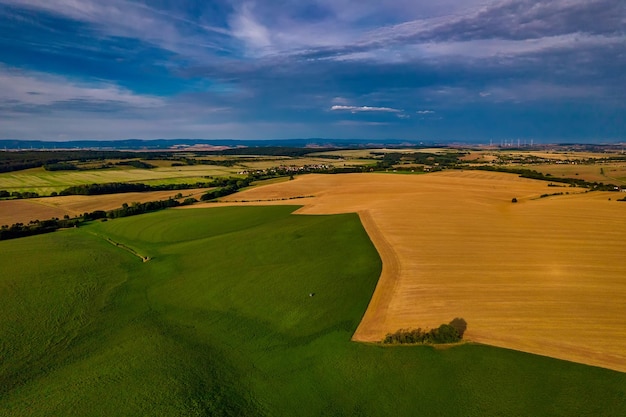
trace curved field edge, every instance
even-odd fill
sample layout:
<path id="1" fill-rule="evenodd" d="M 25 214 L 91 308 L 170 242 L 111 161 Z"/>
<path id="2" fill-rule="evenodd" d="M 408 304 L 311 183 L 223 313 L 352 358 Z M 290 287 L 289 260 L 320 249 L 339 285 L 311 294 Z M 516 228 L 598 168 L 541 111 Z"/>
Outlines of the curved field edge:
<path id="1" fill-rule="evenodd" d="M 356 215 L 322 216 L 292 216 L 293 206 L 172 210 L 95 224 L 85 228 L 0 243 L 0 262 L 7 273 L 0 275 L 2 359 L 0 367 L 0 415 L 109 415 L 380 415 L 514 416 L 625 415 L 626 375 L 615 372 L 487 346 L 465 345 L 443 351 L 426 347 L 383 347 L 349 342 L 380 276 L 380 260 Z M 152 258 L 148 263 L 88 232 L 108 237 Z"/>
<path id="2" fill-rule="evenodd" d="M 314 195 L 299 201 L 304 205 L 299 214 L 359 213 L 383 260 L 383 271 L 370 305 L 354 337 L 361 341 L 378 341 L 401 328 L 434 328 L 456 317 L 463 317 L 469 324 L 465 338 L 473 341 L 622 371 L 626 371 L 626 354 L 622 347 L 626 341 L 626 331 L 622 318 L 626 313 L 626 264 L 621 262 L 626 238 L 626 225 L 623 221 L 623 203 L 615 201 L 617 193 L 601 192 L 586 193 L 576 187 L 561 195 L 543 199 L 539 196 L 555 191 L 547 182 L 520 178 L 511 174 L 470 171 L 449 171 L 419 176 L 382 174 L 307 175 L 290 182 L 249 190 L 228 198 L 253 202 L 272 199 L 271 204 L 297 196 Z M 514 195 L 519 203 L 511 203 Z"/>

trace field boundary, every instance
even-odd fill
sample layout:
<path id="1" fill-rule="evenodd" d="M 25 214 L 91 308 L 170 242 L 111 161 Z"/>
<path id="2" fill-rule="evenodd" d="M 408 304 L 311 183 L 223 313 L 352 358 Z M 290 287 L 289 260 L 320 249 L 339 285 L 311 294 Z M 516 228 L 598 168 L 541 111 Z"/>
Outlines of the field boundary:
<path id="1" fill-rule="evenodd" d="M 396 252 L 380 230 L 369 210 L 360 210 L 357 213 L 364 228 L 375 247 L 382 261 L 382 270 L 371 298 L 366 310 L 351 340 L 358 342 L 381 342 L 377 328 L 383 328 L 387 317 L 387 313 L 396 290 L 400 274 L 400 262 Z"/>
<path id="2" fill-rule="evenodd" d="M 95 233 L 89 232 L 93 235 L 98 237 L 119 248 L 128 252 L 135 256 L 139 257 L 144 263 L 149 261 L 153 259 L 148 256 L 144 256 L 139 253 L 133 249 L 119 242 L 117 242 L 110 238 L 99 235 Z"/>

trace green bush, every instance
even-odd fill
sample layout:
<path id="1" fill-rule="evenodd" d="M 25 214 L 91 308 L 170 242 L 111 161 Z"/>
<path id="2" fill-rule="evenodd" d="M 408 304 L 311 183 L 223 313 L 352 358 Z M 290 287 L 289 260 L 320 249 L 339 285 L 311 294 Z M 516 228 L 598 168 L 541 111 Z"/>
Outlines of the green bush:
<path id="1" fill-rule="evenodd" d="M 383 342 L 385 344 L 432 344 L 455 343 L 460 341 L 466 329 L 467 325 L 466 321 L 461 318 L 456 318 L 448 324 L 442 324 L 436 329 L 432 329 L 427 331 L 420 328 L 416 329 L 401 329 L 393 333 L 387 334 Z"/>

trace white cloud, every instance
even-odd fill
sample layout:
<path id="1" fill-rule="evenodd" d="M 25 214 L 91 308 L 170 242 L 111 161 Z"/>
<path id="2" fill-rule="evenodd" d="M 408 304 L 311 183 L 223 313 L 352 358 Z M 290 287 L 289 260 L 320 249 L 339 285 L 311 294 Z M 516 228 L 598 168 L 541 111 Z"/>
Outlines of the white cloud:
<path id="1" fill-rule="evenodd" d="M 254 55 L 261 55 L 263 51 L 268 49 L 272 44 L 269 30 L 259 22 L 253 13 L 251 4 L 244 4 L 240 11 L 233 15 L 230 20 L 230 27 L 234 36 L 245 43 L 249 51 Z"/>
<path id="2" fill-rule="evenodd" d="M 379 112 L 394 113 L 398 113 L 402 112 L 402 110 L 386 107 L 357 106 L 341 105 L 333 105 L 331 108 L 332 111 L 349 111 L 353 113 L 362 112 Z"/>
<path id="3" fill-rule="evenodd" d="M 435 112 L 436 111 L 428 110 L 420 110 L 415 113 L 423 115 L 430 114 L 434 114 Z"/>
<path id="4" fill-rule="evenodd" d="M 208 39 L 206 34 L 231 35 L 227 29 L 206 25 L 198 20 L 192 20 L 185 17 L 172 10 L 167 12 L 139 3 L 121 0 L 0 0 L 0 4 L 6 4 L 20 8 L 39 10 L 62 17 L 89 24 L 100 36 L 118 36 L 138 39 L 158 46 L 167 50 L 195 57 L 202 56 L 204 49 L 224 49 L 224 45 L 218 45 Z"/>
<path id="5" fill-rule="evenodd" d="M 111 83 L 90 83 L 73 81 L 64 77 L 37 72 L 27 72 L 0 65 L 0 90 L 3 94 L 0 98 L 0 104 L 38 106 L 43 106 L 66 102 L 77 101 L 93 103 L 108 103 L 113 102 L 135 107 L 148 108 L 157 107 L 163 104 L 160 98 L 153 96 L 138 95 L 126 89 Z"/>

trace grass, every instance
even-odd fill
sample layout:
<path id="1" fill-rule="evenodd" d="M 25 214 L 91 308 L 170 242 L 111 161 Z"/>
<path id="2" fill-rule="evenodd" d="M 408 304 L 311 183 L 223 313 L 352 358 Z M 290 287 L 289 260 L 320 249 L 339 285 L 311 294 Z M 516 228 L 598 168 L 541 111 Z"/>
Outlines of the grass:
<path id="1" fill-rule="evenodd" d="M 0 173 L 0 190 L 6 190 L 10 192 L 35 192 L 42 196 L 47 196 L 54 192 L 59 192 L 74 185 L 115 182 L 139 182 L 151 185 L 191 183 L 210 181 L 206 177 L 217 177 L 242 176 L 237 173 L 243 170 L 261 170 L 282 165 L 292 165 L 297 166 L 323 164 L 332 164 L 337 166 L 350 165 L 362 165 L 372 162 L 359 160 L 339 161 L 317 158 L 267 158 L 248 162 L 243 158 L 236 158 L 237 164 L 229 167 L 214 165 L 171 166 L 171 161 L 157 161 L 158 167 L 153 169 L 119 168 L 86 170 L 82 171 L 46 171 L 43 167 L 14 172 Z"/>
<path id="2" fill-rule="evenodd" d="M 380 272 L 380 260 L 355 215 L 319 216 L 290 216 L 293 207 L 276 206 L 173 210 L 94 224 L 83 228 L 0 243 L 0 296 L 4 302 L 0 306 L 0 416 L 86 415 L 145 415 L 158 416 L 219 415 L 318 416 L 322 415 L 563 416 L 626 415 L 626 374 L 481 345 L 465 345 L 442 351 L 428 347 L 385 347 L 349 341 L 368 303 Z M 147 263 L 103 240 L 106 236 L 153 258 Z"/>
<path id="3" fill-rule="evenodd" d="M 70 186 L 83 184 L 117 182 L 140 182 L 152 185 L 176 183 L 194 183 L 200 181 L 207 181 L 206 176 L 228 176 L 235 175 L 238 169 L 234 167 L 195 165 L 197 166 L 166 167 L 151 169 L 114 169 L 79 171 L 47 171 L 42 168 L 37 168 L 21 171 L 0 174 L 0 190 L 25 192 L 23 191 L 36 192 L 43 196 L 48 195 L 54 191 L 58 192 Z"/>

